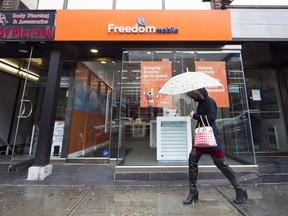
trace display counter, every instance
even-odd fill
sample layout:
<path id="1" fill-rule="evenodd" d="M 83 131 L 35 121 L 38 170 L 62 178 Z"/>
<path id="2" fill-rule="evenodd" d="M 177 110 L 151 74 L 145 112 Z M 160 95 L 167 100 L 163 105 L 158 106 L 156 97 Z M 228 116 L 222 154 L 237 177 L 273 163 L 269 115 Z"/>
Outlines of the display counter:
<path id="1" fill-rule="evenodd" d="M 147 126 L 150 126 L 150 124 L 145 122 L 133 122 L 131 123 L 127 123 L 126 126 L 131 126 L 132 136 L 133 137 L 144 137 L 146 136 L 146 132 Z"/>
<path id="2" fill-rule="evenodd" d="M 191 122 L 190 117 L 157 117 L 157 127 L 156 131 L 157 135 L 157 161 L 187 161 L 192 148 Z"/>

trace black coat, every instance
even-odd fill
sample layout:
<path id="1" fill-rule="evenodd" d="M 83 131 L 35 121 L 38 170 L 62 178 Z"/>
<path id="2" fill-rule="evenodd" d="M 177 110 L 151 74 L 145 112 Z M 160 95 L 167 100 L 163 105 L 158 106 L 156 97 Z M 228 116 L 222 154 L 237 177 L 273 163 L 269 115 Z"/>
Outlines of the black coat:
<path id="1" fill-rule="evenodd" d="M 207 126 L 206 118 L 205 120 L 205 115 L 207 116 L 209 124 L 213 129 L 214 135 L 217 143 L 217 147 L 209 148 L 201 148 L 202 151 L 207 151 L 207 153 L 222 150 L 221 142 L 221 138 L 215 121 L 217 116 L 217 107 L 216 103 L 212 98 L 208 96 L 208 91 L 204 88 L 200 88 L 202 89 L 198 89 L 198 92 L 204 97 L 203 101 L 202 99 L 196 100 L 198 103 L 197 112 L 193 114 L 193 119 L 197 119 L 197 123 L 196 128 L 200 123 L 201 122 L 200 115 L 201 115 L 204 122 Z"/>

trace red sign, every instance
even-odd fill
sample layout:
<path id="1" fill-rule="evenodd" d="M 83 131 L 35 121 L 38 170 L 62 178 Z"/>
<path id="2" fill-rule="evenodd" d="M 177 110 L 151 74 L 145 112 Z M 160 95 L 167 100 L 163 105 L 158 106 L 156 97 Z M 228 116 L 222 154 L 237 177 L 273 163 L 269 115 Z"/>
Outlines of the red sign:
<path id="1" fill-rule="evenodd" d="M 155 61 L 153 62 L 142 62 L 141 65 L 141 90 L 140 103 L 140 107 L 171 107 L 172 105 L 172 99 L 171 95 L 169 95 L 159 94 L 159 91 L 162 86 L 171 78 L 171 62 Z"/>
<path id="2" fill-rule="evenodd" d="M 56 11 L 11 11 L 7 12 L 0 12 L 0 41 L 2 40 L 9 41 L 13 40 L 14 41 L 23 40 L 38 41 L 45 40 L 45 41 L 54 39 L 55 21 Z"/>
<path id="3" fill-rule="evenodd" d="M 195 68 L 196 71 L 205 73 L 210 76 L 215 78 L 224 86 L 216 87 L 206 87 L 206 88 L 208 92 L 209 96 L 215 100 L 218 107 L 229 107 L 229 99 L 228 95 L 227 82 L 226 71 L 225 62 L 203 61 L 198 61 L 200 62 L 195 62 Z"/>

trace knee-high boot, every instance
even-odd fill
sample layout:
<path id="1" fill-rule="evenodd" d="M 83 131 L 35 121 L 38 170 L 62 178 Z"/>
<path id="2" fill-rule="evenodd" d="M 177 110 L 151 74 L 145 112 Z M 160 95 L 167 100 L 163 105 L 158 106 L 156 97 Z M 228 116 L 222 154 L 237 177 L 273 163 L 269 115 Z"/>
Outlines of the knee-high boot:
<path id="1" fill-rule="evenodd" d="M 195 203 L 198 199 L 199 193 L 196 186 L 198 173 L 198 166 L 196 162 L 194 162 L 190 154 L 189 161 L 189 194 L 186 200 L 183 201 L 183 204 L 190 204 L 194 201 Z"/>
<path id="2" fill-rule="evenodd" d="M 234 188 L 236 193 L 236 199 L 232 201 L 235 202 L 233 203 L 239 204 L 243 203 L 244 199 L 248 199 L 248 195 L 247 192 L 244 187 L 241 186 L 236 178 L 233 170 L 227 165 L 224 157 L 222 157 L 222 158 L 216 161 L 214 161 L 215 165 L 217 166 L 230 182 Z"/>

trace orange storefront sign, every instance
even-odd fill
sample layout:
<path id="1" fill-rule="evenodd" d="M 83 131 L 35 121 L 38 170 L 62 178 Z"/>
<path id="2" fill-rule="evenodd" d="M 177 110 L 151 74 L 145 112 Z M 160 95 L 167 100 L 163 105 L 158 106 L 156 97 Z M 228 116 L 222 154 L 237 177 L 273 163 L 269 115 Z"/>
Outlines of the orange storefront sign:
<path id="1" fill-rule="evenodd" d="M 229 100 L 227 84 L 227 80 L 225 62 L 220 62 L 214 61 L 216 62 L 210 61 L 198 61 L 200 62 L 195 62 L 195 65 L 196 71 L 205 73 L 210 76 L 216 78 L 222 85 L 223 86 L 215 87 L 211 88 L 213 87 L 206 88 L 210 97 L 211 97 L 215 100 L 218 107 L 229 107 Z"/>
<path id="2" fill-rule="evenodd" d="M 142 10 L 57 10 L 55 41 L 227 41 L 232 40 L 230 14 L 230 10 Z"/>

